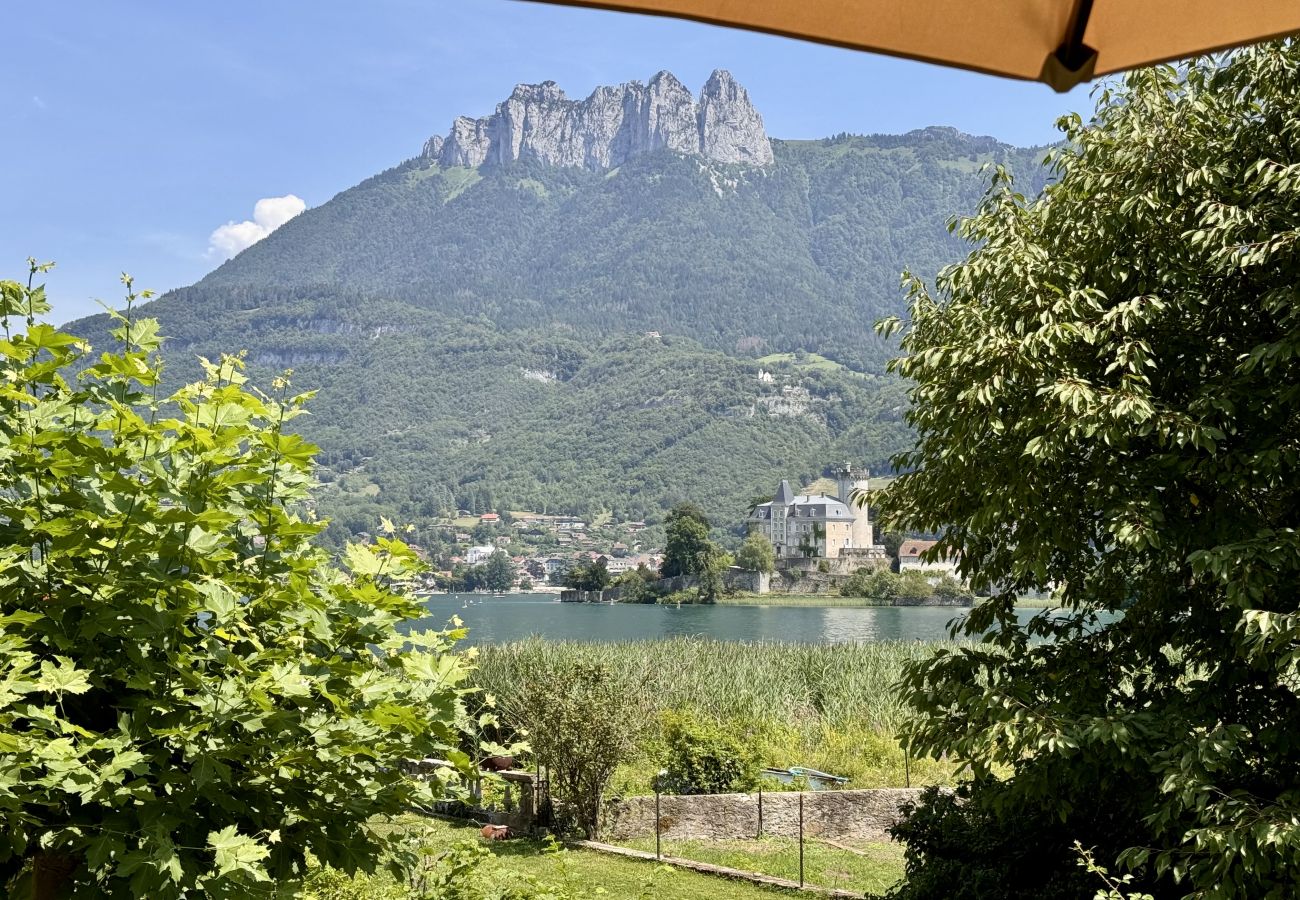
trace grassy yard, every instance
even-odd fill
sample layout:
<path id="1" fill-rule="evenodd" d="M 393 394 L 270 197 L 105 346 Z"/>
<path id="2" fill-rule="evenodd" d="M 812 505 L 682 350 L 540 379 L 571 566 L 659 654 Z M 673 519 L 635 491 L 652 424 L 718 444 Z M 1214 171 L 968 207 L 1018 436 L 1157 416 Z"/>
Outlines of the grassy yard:
<path id="1" fill-rule="evenodd" d="M 876 893 L 883 892 L 903 877 L 903 849 L 901 845 L 885 842 L 874 843 L 840 842 L 841 848 L 813 839 L 805 841 L 805 883 L 824 887 Z M 797 881 L 799 872 L 798 841 L 786 838 L 767 837 L 753 840 L 714 840 L 664 841 L 663 854 Z M 624 842 L 625 846 L 644 851 L 654 852 L 653 836 Z"/>
<path id="2" fill-rule="evenodd" d="M 468 878 L 497 887 L 510 886 L 531 897 L 556 895 L 575 900 L 590 898 L 654 900 L 771 900 L 791 893 L 679 869 L 577 849 L 557 850 L 538 840 L 516 839 L 483 845 L 476 827 L 412 816 L 397 823 L 426 853 L 430 864 L 460 842 L 485 847 L 490 854 Z M 412 896 L 412 885 L 389 874 L 349 877 L 330 871 L 319 871 L 308 881 L 308 900 L 405 900 Z"/>

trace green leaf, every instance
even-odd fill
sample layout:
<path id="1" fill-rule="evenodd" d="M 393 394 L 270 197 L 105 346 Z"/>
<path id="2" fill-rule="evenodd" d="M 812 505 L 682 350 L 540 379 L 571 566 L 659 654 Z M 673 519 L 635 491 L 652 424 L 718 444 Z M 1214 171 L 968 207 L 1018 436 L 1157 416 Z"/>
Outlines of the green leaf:
<path id="1" fill-rule="evenodd" d="M 87 673 L 79 668 L 67 657 L 56 656 L 53 661 L 45 660 L 40 663 L 40 674 L 36 681 L 37 690 L 59 693 L 82 694 L 92 688 Z"/>
<path id="2" fill-rule="evenodd" d="M 237 825 L 231 825 L 221 830 L 208 835 L 208 846 L 214 853 L 218 878 L 237 872 L 252 876 L 257 880 L 266 880 L 265 872 L 259 863 L 270 854 L 270 849 L 251 836 L 239 834 Z"/>

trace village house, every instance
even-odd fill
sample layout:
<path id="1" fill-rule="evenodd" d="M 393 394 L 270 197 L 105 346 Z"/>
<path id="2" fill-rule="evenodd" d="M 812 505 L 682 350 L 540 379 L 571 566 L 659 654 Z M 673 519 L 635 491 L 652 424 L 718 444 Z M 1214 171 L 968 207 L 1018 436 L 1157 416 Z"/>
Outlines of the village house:
<path id="1" fill-rule="evenodd" d="M 624 557 L 618 557 L 607 555 L 602 555 L 597 558 L 597 562 L 603 560 L 607 571 L 610 575 L 615 577 L 635 569 L 636 566 L 631 559 Z"/>
<path id="2" fill-rule="evenodd" d="M 493 545 L 481 545 L 470 547 L 466 555 L 466 560 L 469 565 L 473 566 L 484 562 L 496 552 L 497 547 Z"/>
<path id="3" fill-rule="evenodd" d="M 899 549 L 899 572 L 920 571 L 932 574 L 946 574 L 956 577 L 959 557 L 943 557 L 934 561 L 925 560 L 921 556 L 935 546 L 938 541 L 909 539 L 901 543 Z"/>

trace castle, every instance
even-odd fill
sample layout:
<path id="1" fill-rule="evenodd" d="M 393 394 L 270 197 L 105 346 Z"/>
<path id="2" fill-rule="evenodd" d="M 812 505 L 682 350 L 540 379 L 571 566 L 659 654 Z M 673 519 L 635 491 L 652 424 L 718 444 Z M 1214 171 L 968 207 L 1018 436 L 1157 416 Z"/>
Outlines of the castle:
<path id="1" fill-rule="evenodd" d="M 795 495 L 787 479 L 782 481 L 772 501 L 755 506 L 749 518 L 750 527 L 766 536 L 772 543 L 778 560 L 797 558 L 835 559 L 843 556 L 878 555 L 884 551 L 874 544 L 867 503 L 868 479 L 864 471 L 859 478 L 848 462 L 836 467 L 833 472 L 837 483 L 837 498 L 821 494 Z"/>

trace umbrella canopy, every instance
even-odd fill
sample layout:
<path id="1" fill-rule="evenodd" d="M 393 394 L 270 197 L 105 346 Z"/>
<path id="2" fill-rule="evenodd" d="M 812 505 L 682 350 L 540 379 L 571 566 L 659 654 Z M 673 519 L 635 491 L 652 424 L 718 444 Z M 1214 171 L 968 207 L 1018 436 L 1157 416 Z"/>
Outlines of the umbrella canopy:
<path id="1" fill-rule="evenodd" d="M 1274 38 L 1300 31 L 1300 0 L 679 0 L 541 0 L 567 5 L 666 15 L 772 33 L 844 47 L 872 51 L 1027 80 L 1040 80 L 1061 92 L 1099 75 Z"/>

